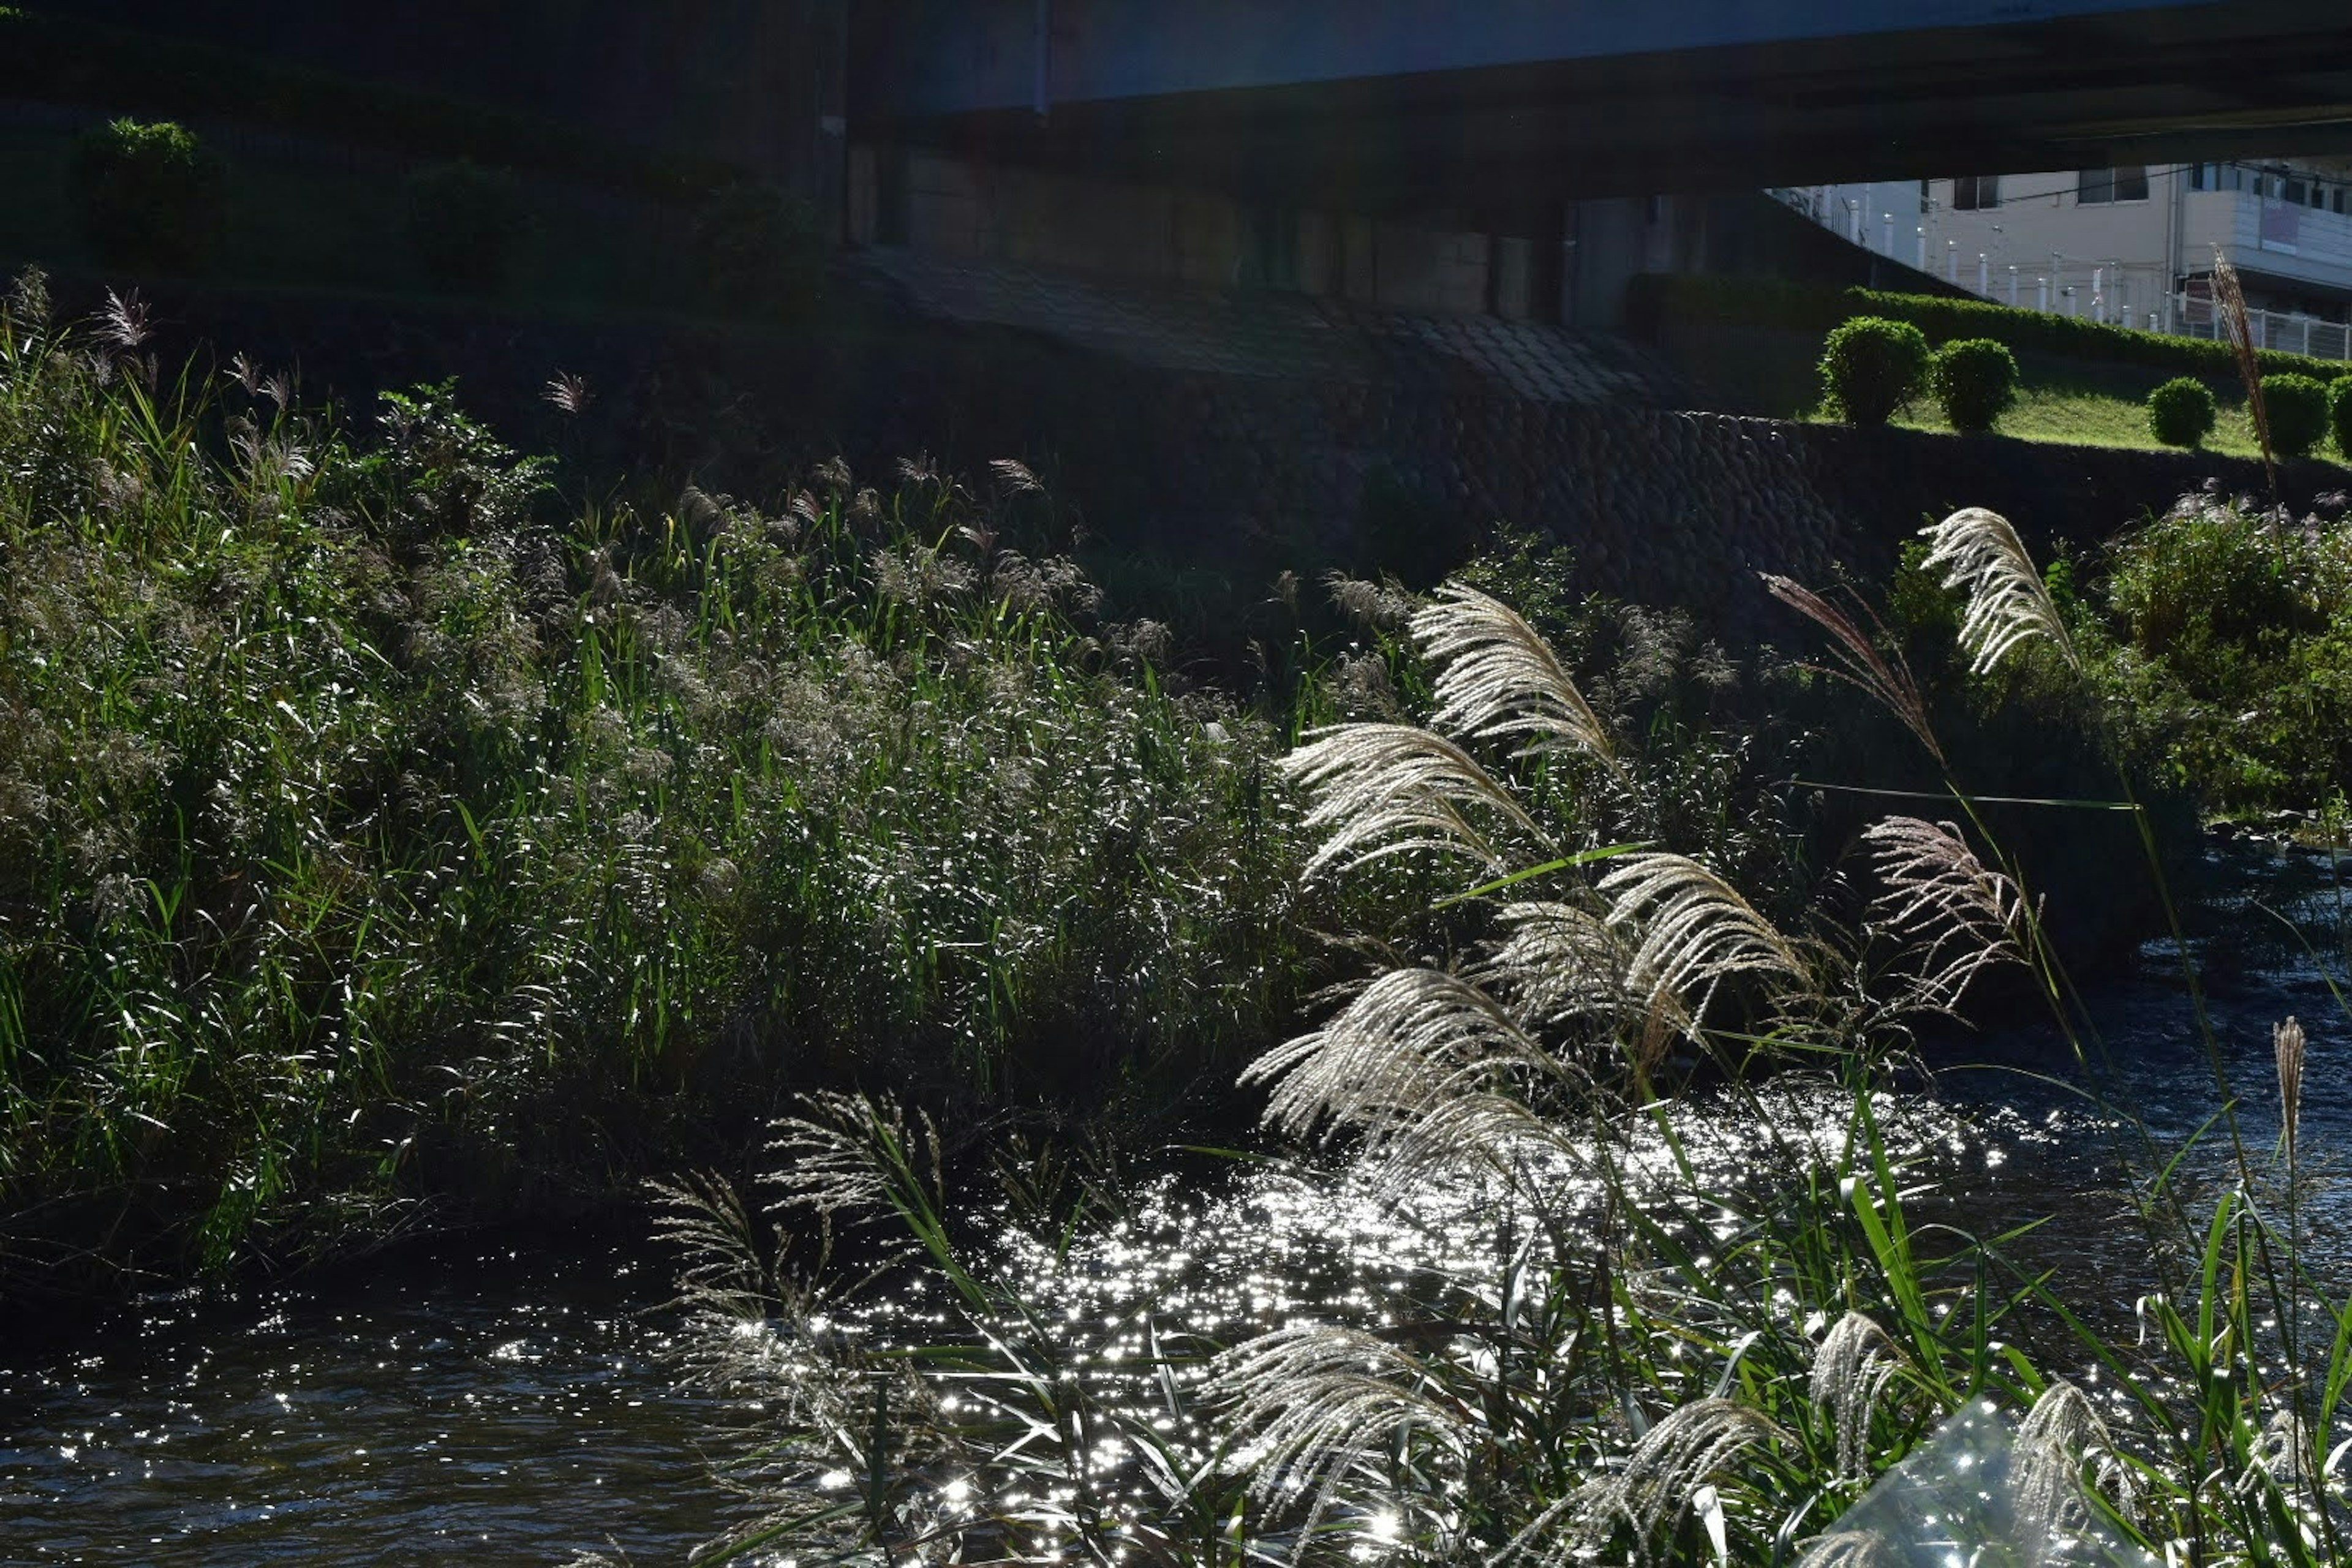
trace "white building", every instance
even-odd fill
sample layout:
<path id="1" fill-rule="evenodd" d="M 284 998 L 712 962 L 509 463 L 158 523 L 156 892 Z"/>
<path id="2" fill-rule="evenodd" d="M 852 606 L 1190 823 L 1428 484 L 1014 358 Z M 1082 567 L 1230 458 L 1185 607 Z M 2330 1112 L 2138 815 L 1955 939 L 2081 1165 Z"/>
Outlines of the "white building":
<path id="1" fill-rule="evenodd" d="M 1999 302 L 2147 329 L 2209 337 L 2213 331 L 2210 283 L 2217 250 L 2234 266 L 2266 342 L 2274 347 L 2352 359 L 2352 162 L 2323 160 L 2146 166 L 1801 188 L 1779 194 L 1845 237 Z"/>

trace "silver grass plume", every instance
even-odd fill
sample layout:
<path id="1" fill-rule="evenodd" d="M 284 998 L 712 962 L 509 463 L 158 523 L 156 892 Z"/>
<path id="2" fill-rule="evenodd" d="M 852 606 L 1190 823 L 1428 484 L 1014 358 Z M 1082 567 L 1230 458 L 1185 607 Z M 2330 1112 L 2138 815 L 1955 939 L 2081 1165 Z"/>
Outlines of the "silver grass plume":
<path id="1" fill-rule="evenodd" d="M 2228 334 L 2236 364 L 2247 394 L 2248 412 L 2258 443 L 2274 507 L 2280 500 L 2276 458 L 2259 358 L 2262 346 L 2254 341 L 2252 321 L 2237 270 L 2221 247 L 2216 245 L 2211 279 L 2216 310 Z"/>
<path id="2" fill-rule="evenodd" d="M 1510 794 L 1455 742 L 1412 724 L 1355 723 L 1319 731 L 1279 764 L 1312 796 L 1305 826 L 1321 839 L 1307 868 L 1311 876 L 1338 866 L 1350 869 L 1386 856 L 1419 850 L 1466 857 L 1491 869 L 1506 867 L 1506 858 L 1473 818 L 1486 815 L 1549 847 L 1547 837 Z"/>
<path id="3" fill-rule="evenodd" d="M 1857 1479 L 1866 1474 L 1867 1441 L 1871 1420 L 1890 1382 L 1909 1361 L 1879 1324 L 1864 1313 L 1849 1311 L 1832 1327 L 1815 1352 L 1810 1386 L 1811 1403 L 1831 1415 L 1835 1429 L 1839 1472 L 1844 1477 Z"/>
<path id="4" fill-rule="evenodd" d="M 1002 458 L 989 461 L 988 466 L 992 474 L 1003 489 L 1009 495 L 1042 493 L 1044 487 L 1033 471 L 1017 459 Z"/>
<path id="5" fill-rule="evenodd" d="M 1447 583 L 1412 619 L 1411 632 L 1426 658 L 1443 667 L 1434 685 L 1435 727 L 1471 739 L 1520 738 L 1524 755 L 1578 750 L 1617 766 L 1611 736 L 1550 647 L 1508 605 L 1464 584 Z"/>
<path id="6" fill-rule="evenodd" d="M 1378 1131 L 1407 1129 L 1468 1098 L 1496 1089 L 1517 1071 L 1556 1072 L 1557 1065 L 1484 990 L 1457 975 L 1424 968 L 1390 970 L 1368 984 L 1328 1024 L 1266 1052 L 1244 1071 L 1244 1083 L 1274 1082 L 1265 1121 L 1302 1138 L 1325 1126 Z"/>
<path id="7" fill-rule="evenodd" d="M 1391 1446 L 1410 1432 L 1427 1434 L 1444 1452 L 1458 1458 L 1469 1450 L 1465 1413 L 1427 1392 L 1436 1385 L 1424 1365 L 1402 1347 L 1365 1331 L 1313 1323 L 1272 1331 L 1222 1354 L 1213 1365 L 1208 1397 L 1231 1407 L 1231 1422 L 1253 1493 L 1265 1500 L 1310 1499 L 1299 1538 L 1307 1539 L 1350 1476 L 1366 1475 L 1375 1480 Z"/>
<path id="8" fill-rule="evenodd" d="M 895 1109 L 887 1110 L 861 1094 L 824 1093 L 803 1097 L 811 1114 L 777 1120 L 768 1152 L 776 1156 L 764 1180 L 780 1191 L 780 1206 L 803 1209 L 828 1223 L 840 1216 L 857 1222 L 893 1213 L 893 1192 L 907 1178 L 919 1181 L 926 1163 L 934 1192 L 944 1189 L 940 1138 L 928 1115 L 910 1129 Z"/>
<path id="9" fill-rule="evenodd" d="M 1628 982 L 1636 995 L 1677 1003 L 1688 1025 L 1695 1025 L 1714 988 L 1729 976 L 1742 973 L 1778 973 L 1793 980 L 1802 978 L 1802 963 L 1792 943 L 1732 887 L 1706 866 L 1681 855 L 1654 851 L 1621 858 L 1599 883 L 1599 890 L 1612 900 L 1607 921 L 1612 927 L 1638 929 L 1641 934 L 1628 963 Z"/>
<path id="10" fill-rule="evenodd" d="M 1799 1562 L 1798 1568 L 1906 1568 L 1904 1563 L 1876 1532 L 1865 1531 L 1849 1531 L 1815 1538 Z"/>
<path id="11" fill-rule="evenodd" d="M 2273 1029 L 2274 1058 L 2281 1099 L 2284 1139 L 2289 1167 L 2294 1164 L 2306 1042 L 2305 1032 L 2296 1016 L 2291 1015 Z"/>
<path id="12" fill-rule="evenodd" d="M 1901 655 L 1884 652 L 1843 609 L 1814 591 L 1786 577 L 1763 573 L 1762 580 L 1769 594 L 1820 626 L 1833 639 L 1839 668 L 1829 672 L 1865 691 L 1887 709 L 1919 740 L 1941 766 L 1946 761 L 1929 721 L 1925 700 Z"/>
<path id="13" fill-rule="evenodd" d="M 1979 970 L 1999 963 L 2025 963 L 2026 927 L 2031 911 L 2013 879 L 1983 865 L 1954 825 L 1898 815 L 1872 825 L 1862 833 L 1886 889 L 1876 901 L 1891 929 L 1926 943 L 1921 990 L 1929 1005 L 1949 1006 Z"/>
<path id="14" fill-rule="evenodd" d="M 541 390 L 544 400 L 565 415 L 574 416 L 583 414 L 594 398 L 593 390 L 585 377 L 559 370 Z"/>
<path id="15" fill-rule="evenodd" d="M 1509 933 L 1476 974 L 1482 984 L 1511 995 L 1519 1016 L 1553 1025 L 1584 1017 L 1619 1021 L 1627 1010 L 1626 976 L 1632 953 L 1601 915 L 1578 905 L 1556 900 L 1537 900 L 1506 905 L 1496 912 Z"/>
<path id="16" fill-rule="evenodd" d="M 1332 605 L 1359 626 L 1370 631 L 1383 633 L 1402 630 L 1412 621 L 1415 614 L 1415 597 L 1391 582 L 1355 578 L 1336 570 L 1326 574 L 1324 583 Z"/>
<path id="17" fill-rule="evenodd" d="M 2086 1395 L 2073 1383 L 2061 1379 L 2050 1383 L 2017 1429 L 2017 1447 L 2032 1455 L 2053 1458 L 2063 1466 L 2060 1475 L 2070 1491 L 2077 1486 L 2080 1468 L 2085 1462 L 2092 1464 L 2096 1485 L 2111 1498 L 2126 1521 L 2138 1517 L 2138 1491 L 2133 1470 L 2122 1458 L 2111 1431 Z M 2055 1501 L 2035 1500 L 2033 1507 L 2045 1517 L 2053 1512 Z M 2052 1480 L 2037 1472 L 2028 1472 L 2030 1486 Z"/>
<path id="18" fill-rule="evenodd" d="M 1958 639 L 1973 654 L 1972 671 L 1981 674 L 1991 670 L 2011 648 L 2036 637 L 2048 639 L 2071 668 L 2080 672 L 2081 662 L 2042 579 L 2010 521 L 1982 508 L 1968 508 L 1920 531 L 1932 543 L 1925 566 L 1946 568 L 1945 587 L 1965 589 L 1969 596 Z"/>
<path id="19" fill-rule="evenodd" d="M 690 1172 L 669 1181 L 655 1180 L 646 1184 L 659 1202 L 653 1226 L 657 1237 L 679 1248 L 679 1279 L 687 1300 L 729 1317 L 757 1319 L 764 1314 L 764 1305 L 782 1293 L 771 1259 L 782 1245 L 778 1234 L 761 1235 L 761 1228 L 731 1183 L 714 1173 Z"/>
<path id="20" fill-rule="evenodd" d="M 1598 1545 L 1620 1521 L 1633 1524 L 1643 1553 L 1664 1522 L 1682 1516 L 1694 1503 L 1699 1489 L 1712 1483 L 1742 1451 L 1759 1445 L 1785 1441 L 1788 1434 L 1766 1415 L 1723 1397 L 1708 1397 L 1678 1407 L 1643 1436 L 1618 1473 L 1590 1482 L 1571 1497 L 1581 1518 L 1579 1544 Z M 1547 1526 L 1552 1516 L 1549 1511 L 1495 1559 L 1499 1563 L 1533 1544 L 1529 1538 Z M 1555 1561 L 1568 1561 L 1570 1552 L 1557 1550 L 1546 1555 Z"/>
<path id="21" fill-rule="evenodd" d="M 135 290 L 120 294 L 109 288 L 106 296 L 106 303 L 100 314 L 97 331 L 100 338 L 116 349 L 128 353 L 143 345 L 152 335 L 150 307 Z"/>

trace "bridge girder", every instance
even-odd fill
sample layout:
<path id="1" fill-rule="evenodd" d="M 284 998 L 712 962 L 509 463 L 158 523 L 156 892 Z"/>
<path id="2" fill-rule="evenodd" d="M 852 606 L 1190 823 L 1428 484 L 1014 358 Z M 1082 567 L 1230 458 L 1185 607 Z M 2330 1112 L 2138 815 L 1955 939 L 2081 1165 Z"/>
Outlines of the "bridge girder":
<path id="1" fill-rule="evenodd" d="M 1234 25 L 1222 0 L 1152 12 L 1169 66 L 1108 53 L 1134 0 L 969 0 L 960 29 L 931 0 L 860 11 L 853 132 L 1013 163 L 1213 188 L 1257 199 L 1366 212 L 1447 210 L 1475 213 L 1500 226 L 1562 198 L 2256 155 L 2352 152 L 2352 7 L 2285 0 L 2155 5 L 2104 0 L 1821 0 L 1775 8 L 1801 36 L 1751 36 L 1737 43 L 1607 51 L 1661 35 L 1621 27 L 1581 52 L 1499 58 L 1506 44 L 1474 39 L 1416 53 L 1400 34 L 1385 57 L 1358 42 L 1332 58 L 1441 64 L 1352 76 L 1312 75 L 1294 62 L 1315 58 L 1309 21 L 1338 16 L 1330 0 L 1247 6 L 1280 31 L 1281 52 L 1261 33 L 1179 40 L 1166 28 Z M 1372 21 L 1429 10 L 1428 0 L 1345 0 Z M 1686 11 L 1741 18 L 1764 9 L 1710 0 Z M 1507 0 L 1496 10 L 1526 21 L 1528 6 Z M 1839 32 L 1829 24 L 1856 15 L 1871 22 Z M 1019 56 L 1024 16 L 1032 56 Z"/>

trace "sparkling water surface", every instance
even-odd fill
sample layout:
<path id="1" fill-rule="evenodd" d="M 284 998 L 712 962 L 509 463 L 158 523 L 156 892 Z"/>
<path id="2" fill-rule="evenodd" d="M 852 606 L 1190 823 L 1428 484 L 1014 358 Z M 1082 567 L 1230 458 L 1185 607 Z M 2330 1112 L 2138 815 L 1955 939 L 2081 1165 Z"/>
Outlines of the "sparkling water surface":
<path id="1" fill-rule="evenodd" d="M 760 1412 L 685 1382 L 668 1262 L 651 1247 L 599 1237 L 541 1235 L 528 1241 L 448 1242 L 278 1284 L 156 1297 L 0 1344 L 0 1563 L 559 1563 L 590 1550 L 643 1563 L 675 1562 L 751 1510 L 709 1480 L 710 1463 Z M 2137 1107 L 2166 1154 L 2223 1109 L 2204 1034 L 2170 961 L 2156 948 L 2134 978 L 2085 998 L 2099 1028 L 2090 1071 L 2078 1072 L 2046 1026 L 1939 1043 L 1930 1084 L 1879 1100 L 1888 1139 L 1916 1175 L 1941 1184 L 1934 1218 L 1984 1235 L 2051 1215 L 2018 1249 L 2084 1310 L 2126 1321 L 2153 1267 L 2114 1156 L 2136 1140 L 2085 1091 Z M 1474 1187 L 1424 1192 L 1402 1213 L 1349 1173 L 1270 1164 L 1145 1183 L 1128 1217 L 1065 1258 L 1013 1255 L 1075 1332 L 1111 1360 L 1234 1339 L 1307 1312 L 1391 1321 L 1412 1310 L 1434 1267 L 1469 1263 L 1495 1247 L 1496 1214 Z M 2336 1172 L 2352 1153 L 2352 1036 L 2324 977 L 2342 970 L 2326 884 L 2306 866 L 2215 901 L 2234 931 L 2277 924 L 2246 900 L 2258 895 L 2328 936 L 2315 955 L 2287 936 L 2206 966 L 2229 979 L 2205 999 L 2211 1036 L 2234 1091 L 2238 1137 L 2265 1163 L 2279 1134 L 2270 1028 L 2296 1013 L 2311 1034 L 2300 1146 L 2310 1168 L 2305 1226 L 2323 1267 L 2352 1266 L 2352 1206 Z M 1677 1125 L 1708 1180 L 1732 1191 L 1770 1166 L 1766 1149 L 1799 1133 L 1835 1145 L 1849 1105 L 1833 1089 L 1784 1079 L 1749 1100 L 1707 1099 L 1676 1110 Z M 865 1331 L 887 1334 L 894 1311 L 917 1326 L 929 1310 L 918 1290 L 868 1312 Z M 2207 1132 L 2203 1168 L 2226 1176 L 2230 1134 L 2221 1122 Z"/>

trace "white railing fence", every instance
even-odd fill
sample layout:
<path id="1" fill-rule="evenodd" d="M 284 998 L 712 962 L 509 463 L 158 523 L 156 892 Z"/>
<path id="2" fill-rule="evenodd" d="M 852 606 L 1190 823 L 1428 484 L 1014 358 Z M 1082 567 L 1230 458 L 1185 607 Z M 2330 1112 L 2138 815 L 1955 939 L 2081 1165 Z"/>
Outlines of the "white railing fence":
<path id="1" fill-rule="evenodd" d="M 2249 310 L 2248 321 L 2253 342 L 2260 347 L 2338 361 L 2352 361 L 2352 324 L 2296 312 Z M 2175 294 L 2158 329 L 2175 335 L 2227 342 L 2229 334 L 2209 291 L 2192 287 Z"/>
<path id="2" fill-rule="evenodd" d="M 2173 289 L 2164 268 L 2156 265 L 2053 256 L 2030 263 L 1998 263 L 1984 254 L 1961 255 L 1949 244 L 1942 256 L 1931 255 L 1923 224 L 1906 236 L 1893 223 L 1864 223 L 1820 187 L 1780 187 L 1768 193 L 1811 219 L 1874 252 L 1905 262 L 1981 298 L 2014 308 L 2084 319 L 2165 335 L 2227 340 L 2207 285 Z M 2338 361 L 2352 361 L 2352 322 L 2295 312 L 2252 310 L 2249 314 L 2256 342 L 2262 347 Z"/>

